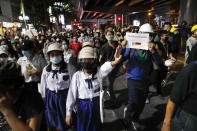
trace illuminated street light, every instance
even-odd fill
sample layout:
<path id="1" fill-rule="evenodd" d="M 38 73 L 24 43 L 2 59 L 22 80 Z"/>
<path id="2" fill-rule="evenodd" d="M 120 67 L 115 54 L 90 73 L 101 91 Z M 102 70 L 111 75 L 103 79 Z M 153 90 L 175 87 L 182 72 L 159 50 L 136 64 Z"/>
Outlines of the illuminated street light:
<path id="1" fill-rule="evenodd" d="M 152 15 L 150 11 L 148 14 L 148 16 L 151 16 Z"/>
<path id="2" fill-rule="evenodd" d="M 23 16 L 19 16 L 19 20 L 23 21 L 21 20 L 27 20 L 28 22 L 29 18 L 28 16 L 24 16 L 23 18 Z"/>

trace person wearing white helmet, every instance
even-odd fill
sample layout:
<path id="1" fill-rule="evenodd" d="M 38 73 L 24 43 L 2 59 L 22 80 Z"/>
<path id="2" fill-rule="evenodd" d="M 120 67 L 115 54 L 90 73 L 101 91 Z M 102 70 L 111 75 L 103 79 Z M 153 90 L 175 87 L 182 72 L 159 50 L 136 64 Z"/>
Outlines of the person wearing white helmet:
<path id="1" fill-rule="evenodd" d="M 95 49 L 91 44 L 91 43 L 84 45 L 79 53 L 78 60 L 83 69 L 79 71 L 74 74 L 71 83 L 68 94 L 66 106 L 67 115 L 66 120 L 67 124 L 70 125 L 71 123 L 71 113 L 76 102 L 77 106 L 77 131 L 98 131 L 102 130 L 101 120 L 100 113 L 100 106 L 99 101 L 100 91 L 99 93 L 102 83 L 102 78 L 112 71 L 113 67 L 118 64 L 121 60 L 120 51 L 120 45 L 116 50 L 115 56 L 115 60 L 110 62 L 110 61 L 105 62 L 100 68 L 98 68 L 98 64 L 97 55 Z"/>
<path id="2" fill-rule="evenodd" d="M 66 112 L 66 101 L 68 90 L 70 85 L 70 81 L 72 77 L 71 73 L 73 72 L 68 69 L 68 64 L 64 62 L 63 54 L 63 50 L 61 46 L 57 43 L 56 42 L 52 42 L 48 47 L 47 53 L 49 57 L 50 61 L 49 65 L 47 65 L 44 69 L 42 74 L 40 88 L 40 92 L 45 101 L 46 111 L 46 119 L 48 127 L 49 130 L 55 129 L 58 131 L 64 131 L 69 128 L 66 124 L 65 122 Z"/>
<path id="3" fill-rule="evenodd" d="M 139 125 L 139 117 L 142 112 L 144 108 L 145 102 L 148 95 L 147 89 L 148 91 L 149 80 L 150 74 L 153 68 L 153 64 L 152 61 L 153 61 L 158 64 L 160 64 L 161 59 L 158 53 L 156 52 L 155 47 L 153 42 L 149 41 L 148 46 L 148 50 L 126 48 L 127 42 L 125 39 L 122 43 L 122 48 L 121 55 L 123 56 L 123 60 L 128 60 L 128 71 L 126 75 L 128 91 L 128 94 L 129 98 L 125 116 L 126 121 L 132 126 L 131 128 L 136 131 L 140 128 Z M 153 33 L 153 30 L 151 25 L 149 24 L 145 24 L 140 27 L 139 32 L 142 33 Z"/>

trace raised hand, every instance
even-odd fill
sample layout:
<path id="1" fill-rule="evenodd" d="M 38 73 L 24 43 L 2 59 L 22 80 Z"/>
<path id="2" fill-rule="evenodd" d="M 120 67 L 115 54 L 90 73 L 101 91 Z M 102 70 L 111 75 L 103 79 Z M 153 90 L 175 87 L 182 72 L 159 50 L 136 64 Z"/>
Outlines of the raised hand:
<path id="1" fill-rule="evenodd" d="M 114 57 L 115 59 L 116 60 L 112 61 L 112 66 L 114 66 L 121 62 L 122 59 L 122 55 L 120 55 L 121 49 L 120 44 L 116 49 L 116 50 Z"/>

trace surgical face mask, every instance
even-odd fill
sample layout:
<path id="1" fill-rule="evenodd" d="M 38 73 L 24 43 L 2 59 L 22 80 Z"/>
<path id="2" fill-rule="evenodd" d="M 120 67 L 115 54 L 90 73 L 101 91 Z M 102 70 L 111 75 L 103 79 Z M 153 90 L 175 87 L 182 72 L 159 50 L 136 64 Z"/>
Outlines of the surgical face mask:
<path id="1" fill-rule="evenodd" d="M 27 58 L 31 56 L 31 53 L 28 51 L 22 51 L 22 53 L 26 58 L 27 56 Z"/>
<path id="2" fill-rule="evenodd" d="M 86 62 L 88 63 L 83 63 L 82 65 L 84 69 L 85 69 L 89 72 L 87 73 L 94 73 L 97 69 L 97 68 L 96 64 L 91 62 Z"/>
<path id="3" fill-rule="evenodd" d="M 52 62 L 54 64 L 58 64 L 62 61 L 62 57 L 61 56 L 57 56 L 57 57 L 50 58 L 50 62 Z"/>
<path id="4" fill-rule="evenodd" d="M 5 61 L 9 59 L 7 58 L 0 58 L 0 62 L 3 61 Z"/>
<path id="5" fill-rule="evenodd" d="M 62 47 L 64 50 L 68 49 L 68 45 L 62 45 Z"/>
<path id="6" fill-rule="evenodd" d="M 8 50 L 8 45 L 1 45 L 0 47 L 6 50 Z"/>
<path id="7" fill-rule="evenodd" d="M 114 40 L 114 36 L 106 36 L 106 39 L 109 41 L 113 41 Z"/>
<path id="8" fill-rule="evenodd" d="M 81 34 L 81 37 L 84 37 L 84 34 Z"/>

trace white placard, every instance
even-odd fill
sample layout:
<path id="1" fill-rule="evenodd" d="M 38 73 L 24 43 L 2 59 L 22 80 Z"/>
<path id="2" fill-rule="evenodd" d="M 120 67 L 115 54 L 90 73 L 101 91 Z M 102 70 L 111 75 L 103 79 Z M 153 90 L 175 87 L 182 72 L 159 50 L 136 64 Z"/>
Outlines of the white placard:
<path id="1" fill-rule="evenodd" d="M 144 33 L 126 33 L 126 40 L 128 41 L 127 48 L 131 48 L 138 49 L 148 50 L 149 35 L 150 34 Z"/>

